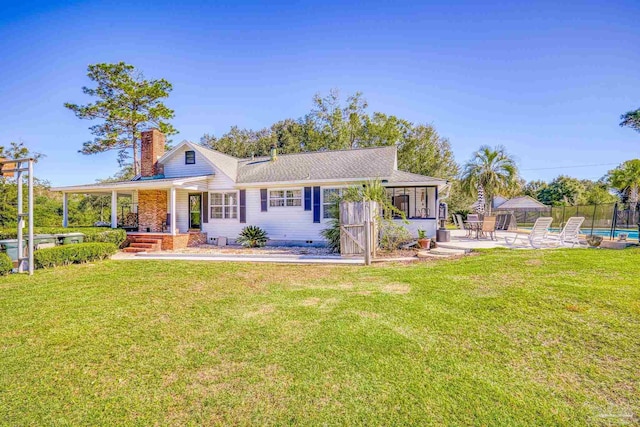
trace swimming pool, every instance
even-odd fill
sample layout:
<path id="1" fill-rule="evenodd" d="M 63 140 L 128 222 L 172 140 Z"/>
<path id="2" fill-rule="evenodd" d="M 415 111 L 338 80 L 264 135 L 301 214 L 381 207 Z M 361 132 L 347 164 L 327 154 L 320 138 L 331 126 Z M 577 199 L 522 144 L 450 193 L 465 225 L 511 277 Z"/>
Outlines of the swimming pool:
<path id="1" fill-rule="evenodd" d="M 627 240 L 638 240 L 638 229 L 621 229 L 614 232 L 614 239 L 617 239 L 621 233 L 627 233 L 628 235 Z M 601 236 L 605 238 L 609 238 L 611 234 L 611 229 L 603 229 L 593 228 L 593 234 Z M 587 235 L 592 234 L 591 228 L 587 227 L 581 228 L 581 233 Z M 551 228 L 550 231 L 557 233 L 562 230 L 558 228 Z M 526 227 L 527 229 L 531 229 L 531 227 Z"/>

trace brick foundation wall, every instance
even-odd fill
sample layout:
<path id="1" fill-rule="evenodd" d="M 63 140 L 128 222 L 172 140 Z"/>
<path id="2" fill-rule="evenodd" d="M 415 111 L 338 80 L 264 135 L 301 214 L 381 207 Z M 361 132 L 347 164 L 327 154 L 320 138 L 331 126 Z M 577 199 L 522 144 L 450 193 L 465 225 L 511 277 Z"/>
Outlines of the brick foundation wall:
<path id="1" fill-rule="evenodd" d="M 207 233 L 201 232 L 189 232 L 189 236 L 188 245 L 190 247 L 196 247 L 207 243 Z"/>
<path id="2" fill-rule="evenodd" d="M 138 193 L 138 217 L 139 231 L 144 232 L 162 232 L 167 218 L 167 190 L 140 190 Z"/>
<path id="3" fill-rule="evenodd" d="M 170 235 L 162 235 L 162 250 L 173 250 L 184 249 L 188 246 L 189 238 L 189 234 L 179 234 L 174 236 Z"/>

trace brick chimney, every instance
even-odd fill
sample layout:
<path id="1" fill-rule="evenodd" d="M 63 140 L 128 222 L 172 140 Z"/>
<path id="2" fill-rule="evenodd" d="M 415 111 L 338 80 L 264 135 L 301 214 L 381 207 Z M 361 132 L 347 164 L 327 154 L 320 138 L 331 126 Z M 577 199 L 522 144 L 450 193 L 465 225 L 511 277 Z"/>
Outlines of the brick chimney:
<path id="1" fill-rule="evenodd" d="M 142 177 L 152 177 L 164 174 L 163 165 L 158 164 L 157 160 L 165 154 L 165 136 L 157 128 L 141 132 L 141 166 L 140 171 Z"/>

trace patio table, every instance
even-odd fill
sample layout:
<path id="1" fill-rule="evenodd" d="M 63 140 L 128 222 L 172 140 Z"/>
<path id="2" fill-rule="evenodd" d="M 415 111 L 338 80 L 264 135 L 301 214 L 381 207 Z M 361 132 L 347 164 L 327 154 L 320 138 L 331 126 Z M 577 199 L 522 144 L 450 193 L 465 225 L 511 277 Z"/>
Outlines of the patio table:
<path id="1" fill-rule="evenodd" d="M 477 220 L 479 221 L 465 221 L 465 223 L 469 225 L 470 232 L 470 236 L 468 237 L 471 237 L 473 231 L 475 231 L 475 236 L 476 240 L 479 240 L 479 236 L 480 232 L 482 229 L 483 221 L 481 220 Z"/>

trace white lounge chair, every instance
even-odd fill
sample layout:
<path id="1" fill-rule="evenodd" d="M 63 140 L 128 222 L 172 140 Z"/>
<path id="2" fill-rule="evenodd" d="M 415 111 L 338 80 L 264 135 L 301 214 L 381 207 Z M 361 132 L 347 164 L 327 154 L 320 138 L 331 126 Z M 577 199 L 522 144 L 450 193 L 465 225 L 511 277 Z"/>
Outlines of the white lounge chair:
<path id="1" fill-rule="evenodd" d="M 519 238 L 525 243 L 529 243 L 534 248 L 539 248 L 543 247 L 545 243 L 550 243 L 548 236 L 549 234 L 549 228 L 553 221 L 553 217 L 539 217 L 534 224 L 530 232 L 528 233 L 516 232 L 516 235 L 511 239 L 507 236 L 505 237 L 505 241 L 509 246 L 513 246 Z"/>
<path id="2" fill-rule="evenodd" d="M 462 224 L 459 223 L 457 218 L 456 214 L 451 214 L 453 223 L 456 227 L 458 229 L 463 229 L 463 228 Z"/>
<path id="3" fill-rule="evenodd" d="M 581 244 L 579 238 L 580 228 L 583 223 L 585 219 L 584 217 L 570 217 L 563 228 L 560 233 L 556 234 L 549 234 L 548 239 L 553 243 L 563 246 L 568 246 L 573 247 Z"/>

